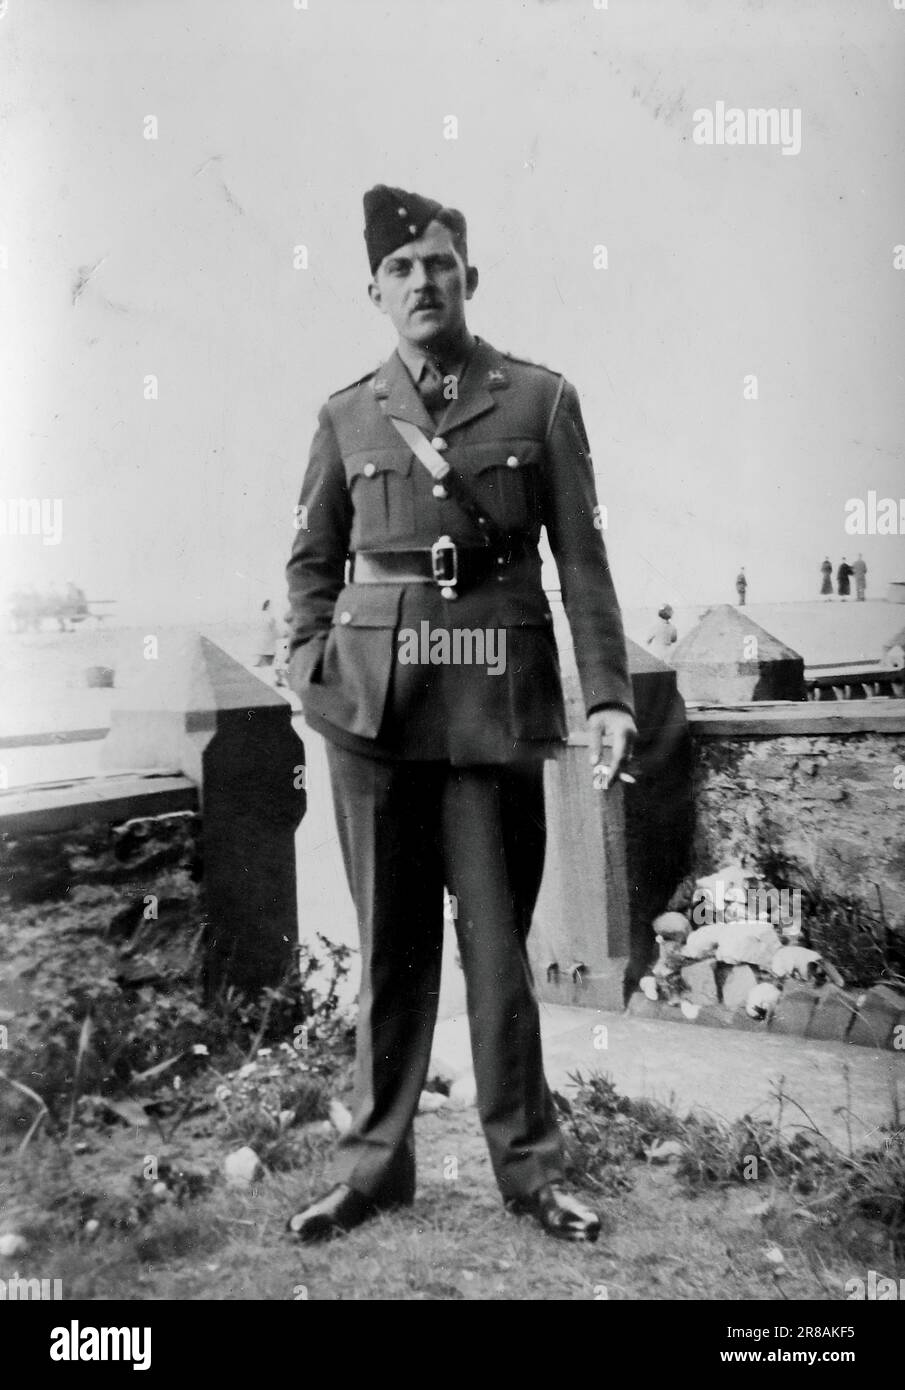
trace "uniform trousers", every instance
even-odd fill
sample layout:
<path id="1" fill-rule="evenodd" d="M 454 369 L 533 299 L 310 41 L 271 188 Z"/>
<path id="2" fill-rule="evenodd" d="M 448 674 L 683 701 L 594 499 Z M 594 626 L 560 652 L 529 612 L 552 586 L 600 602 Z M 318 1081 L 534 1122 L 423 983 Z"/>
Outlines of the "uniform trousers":
<path id="1" fill-rule="evenodd" d="M 457 767 L 441 761 L 383 760 L 326 744 L 340 841 L 359 924 L 362 970 L 359 1005 L 353 1126 L 340 1145 L 337 1178 L 377 1202 L 411 1201 L 415 1187 L 414 1117 L 427 1074 L 439 997 L 443 931 L 443 887 L 453 896 L 459 950 L 465 978 L 478 1108 L 496 1179 L 504 1199 L 526 1195 L 562 1175 L 561 1141 L 543 1068 L 538 1005 L 525 946 L 542 877 L 546 835 L 542 761 L 500 766 Z"/>

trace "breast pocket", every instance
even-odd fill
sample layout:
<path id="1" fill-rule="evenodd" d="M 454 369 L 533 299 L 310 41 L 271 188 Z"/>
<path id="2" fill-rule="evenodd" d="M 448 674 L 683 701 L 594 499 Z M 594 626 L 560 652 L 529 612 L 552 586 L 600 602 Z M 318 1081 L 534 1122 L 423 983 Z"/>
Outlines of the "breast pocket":
<path id="1" fill-rule="evenodd" d="M 348 455 L 344 460 L 348 486 L 354 510 L 352 546 L 356 549 L 409 537 L 415 532 L 415 509 L 411 473 L 413 461 L 412 455 L 401 450 L 373 449 Z"/>
<path id="2" fill-rule="evenodd" d="M 454 456 L 450 452 L 450 460 L 469 480 L 477 497 L 505 530 L 528 533 L 541 524 L 541 494 L 540 487 L 543 444 L 534 440 L 511 439 L 468 446 Z"/>

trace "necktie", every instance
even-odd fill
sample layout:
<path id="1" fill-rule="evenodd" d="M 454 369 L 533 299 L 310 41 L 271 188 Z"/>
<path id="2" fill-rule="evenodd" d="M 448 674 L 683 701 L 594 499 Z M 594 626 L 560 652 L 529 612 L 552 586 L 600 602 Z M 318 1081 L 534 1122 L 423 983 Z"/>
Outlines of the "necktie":
<path id="1" fill-rule="evenodd" d="M 448 403 L 444 394 L 444 375 L 435 363 L 427 358 L 418 385 L 419 393 L 428 411 L 435 423 L 444 412 Z"/>

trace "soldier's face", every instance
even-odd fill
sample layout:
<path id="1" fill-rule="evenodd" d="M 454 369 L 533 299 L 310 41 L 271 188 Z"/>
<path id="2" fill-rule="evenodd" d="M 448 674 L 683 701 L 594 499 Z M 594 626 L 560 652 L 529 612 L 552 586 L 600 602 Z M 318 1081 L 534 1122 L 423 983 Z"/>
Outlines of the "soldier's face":
<path id="1" fill-rule="evenodd" d="M 465 265 L 456 249 L 449 229 L 437 222 L 431 222 L 422 237 L 399 248 L 382 261 L 369 288 L 369 293 L 373 303 L 390 318 L 398 334 L 414 344 L 424 347 L 460 336 L 465 329 L 465 304 L 473 295 L 478 279 L 477 269 Z"/>

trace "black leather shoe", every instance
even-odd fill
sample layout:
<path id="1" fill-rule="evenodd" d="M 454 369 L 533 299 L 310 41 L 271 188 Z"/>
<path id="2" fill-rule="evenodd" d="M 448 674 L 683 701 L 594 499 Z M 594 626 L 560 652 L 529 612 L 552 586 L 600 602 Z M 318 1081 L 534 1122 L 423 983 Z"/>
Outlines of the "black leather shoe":
<path id="1" fill-rule="evenodd" d="M 600 1234 L 601 1225 L 599 1217 L 575 1198 L 566 1193 L 556 1183 L 548 1183 L 527 1196 L 510 1199 L 506 1205 L 517 1214 L 532 1214 L 547 1233 L 559 1239 L 575 1242 L 595 1242 Z"/>
<path id="2" fill-rule="evenodd" d="M 286 1229 L 304 1243 L 319 1242 L 349 1231 L 377 1213 L 378 1208 L 371 1200 L 342 1183 L 300 1212 L 289 1218 Z"/>

